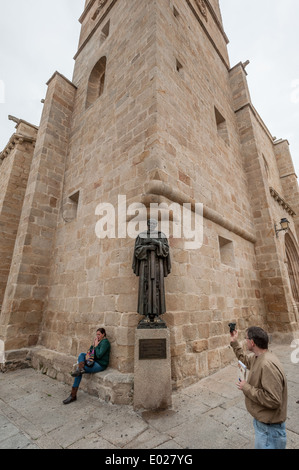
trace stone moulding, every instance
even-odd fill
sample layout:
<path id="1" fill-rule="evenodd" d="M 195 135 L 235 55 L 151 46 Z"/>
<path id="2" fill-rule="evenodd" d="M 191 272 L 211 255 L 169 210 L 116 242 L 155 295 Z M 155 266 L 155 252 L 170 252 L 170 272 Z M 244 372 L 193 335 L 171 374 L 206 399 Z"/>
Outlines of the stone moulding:
<path id="1" fill-rule="evenodd" d="M 85 18 L 90 10 L 94 4 L 96 0 L 90 0 L 83 12 L 79 19 L 79 22 L 82 24 Z"/>
<path id="2" fill-rule="evenodd" d="M 99 18 L 98 21 L 87 37 L 80 46 L 77 52 L 74 57 L 75 61 L 79 55 L 88 43 L 89 42 L 91 38 L 98 29 L 112 9 L 117 2 L 119 0 L 112 0 L 112 2 L 108 5 L 106 9 L 103 13 Z M 102 4 L 101 11 L 103 8 L 106 4 L 108 0 Z M 81 18 L 82 20 L 82 15 Z"/>
<path id="3" fill-rule="evenodd" d="M 282 206 L 285 211 L 293 217 L 297 215 L 296 214 L 294 210 L 291 207 L 279 194 L 273 187 L 270 187 L 270 193 L 271 195 L 280 206 Z"/>
<path id="4" fill-rule="evenodd" d="M 208 30 L 203 21 L 201 20 L 198 5 L 197 3 L 197 12 L 196 10 L 193 4 L 192 4 L 190 0 L 185 0 L 188 6 L 198 22 L 217 53 L 223 63 L 228 71 L 229 71 L 230 67 L 226 60 L 221 53 L 211 35 L 208 31 Z M 216 22 L 217 26 L 220 30 L 221 33 L 224 38 L 226 43 L 229 43 L 228 39 L 223 30 L 220 26 L 220 22 Z M 211 13 L 214 20 L 215 21 L 216 16 L 209 2 L 208 1 L 207 5 L 210 12 Z"/>
<path id="5" fill-rule="evenodd" d="M 264 122 L 255 108 L 252 104 L 253 103 L 247 103 L 242 106 L 239 109 L 235 110 L 235 114 L 236 114 L 242 111 L 247 108 L 249 109 L 252 114 L 255 118 L 257 122 L 263 130 L 270 141 L 272 145 L 275 144 L 273 137 L 271 133 Z M 244 68 L 244 66 L 242 63 L 242 67 Z M 240 62 L 239 64 L 236 65 L 240 65 Z"/>
<path id="6" fill-rule="evenodd" d="M 193 212 L 195 208 L 195 201 L 178 190 L 169 186 L 160 180 L 153 180 L 145 185 L 145 192 L 142 197 L 142 202 L 146 205 L 150 203 L 153 196 L 162 196 L 173 202 L 178 202 L 181 206 L 185 203 L 190 203 Z M 254 234 L 251 233 L 236 224 L 225 218 L 215 210 L 204 205 L 203 210 L 203 217 L 234 233 L 244 239 L 254 244 L 255 244 L 257 240 Z"/>
<path id="7" fill-rule="evenodd" d="M 207 7 L 204 0 L 195 0 L 195 4 L 196 4 L 199 10 L 204 17 L 207 22 L 208 20 L 207 11 Z"/>
<path id="8" fill-rule="evenodd" d="M 16 133 L 14 134 L 13 134 L 8 143 L 4 149 L 0 154 L 0 161 L 2 161 L 6 158 L 8 157 L 11 152 L 16 146 L 17 144 L 21 144 L 24 142 L 32 143 L 34 146 L 36 142 L 36 138 L 31 137 Z"/>

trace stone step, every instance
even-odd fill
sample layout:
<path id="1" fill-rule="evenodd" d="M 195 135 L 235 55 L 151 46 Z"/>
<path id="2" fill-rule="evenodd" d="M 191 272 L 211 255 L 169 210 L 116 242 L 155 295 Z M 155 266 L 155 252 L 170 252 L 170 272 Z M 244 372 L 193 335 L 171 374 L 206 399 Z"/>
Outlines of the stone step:
<path id="1" fill-rule="evenodd" d="M 67 384 L 72 385 L 74 380 L 70 375 L 77 361 L 76 357 L 39 347 L 29 349 L 25 349 L 10 351 L 6 351 L 6 363 L 5 365 L 8 370 L 19 368 L 31 367 L 52 378 Z M 133 394 L 134 374 L 130 373 L 125 374 L 109 367 L 104 372 L 84 376 L 79 388 L 90 394 L 112 404 L 131 405 L 133 402 Z"/>

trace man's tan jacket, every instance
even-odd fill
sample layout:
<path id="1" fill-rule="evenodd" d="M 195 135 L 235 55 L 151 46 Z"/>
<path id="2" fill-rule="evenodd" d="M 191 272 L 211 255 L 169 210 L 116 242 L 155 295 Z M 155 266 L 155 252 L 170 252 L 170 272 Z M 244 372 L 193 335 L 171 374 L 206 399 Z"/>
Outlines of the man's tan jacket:
<path id="1" fill-rule="evenodd" d="M 249 370 L 249 374 L 246 379 L 247 383 L 243 386 L 243 392 L 245 396 L 245 401 L 248 412 L 257 420 L 265 424 L 281 423 L 285 422 L 287 417 L 287 380 L 279 360 L 275 355 L 268 351 L 256 357 L 253 353 L 246 354 L 238 341 L 234 341 L 231 345 L 238 359 L 244 363 Z"/>

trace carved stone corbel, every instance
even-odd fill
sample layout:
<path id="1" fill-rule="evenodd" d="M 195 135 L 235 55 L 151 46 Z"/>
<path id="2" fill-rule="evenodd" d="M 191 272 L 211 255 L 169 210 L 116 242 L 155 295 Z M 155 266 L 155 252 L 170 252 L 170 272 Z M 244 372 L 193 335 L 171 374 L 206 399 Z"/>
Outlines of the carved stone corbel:
<path id="1" fill-rule="evenodd" d="M 195 3 L 198 8 L 200 12 L 204 17 L 206 21 L 208 21 L 207 8 L 205 1 L 206 0 L 195 0 Z"/>

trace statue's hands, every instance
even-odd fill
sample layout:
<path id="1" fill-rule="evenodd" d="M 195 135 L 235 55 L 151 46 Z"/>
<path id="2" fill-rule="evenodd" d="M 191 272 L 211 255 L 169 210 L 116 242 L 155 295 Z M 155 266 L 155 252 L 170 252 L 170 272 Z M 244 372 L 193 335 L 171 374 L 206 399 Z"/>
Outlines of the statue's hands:
<path id="1" fill-rule="evenodd" d="M 146 244 L 151 245 L 157 245 L 159 242 L 157 240 L 149 238 L 149 239 L 146 240 Z"/>
<path id="2" fill-rule="evenodd" d="M 147 248 L 148 251 L 155 251 L 156 250 L 156 246 L 150 245 L 148 245 Z"/>

